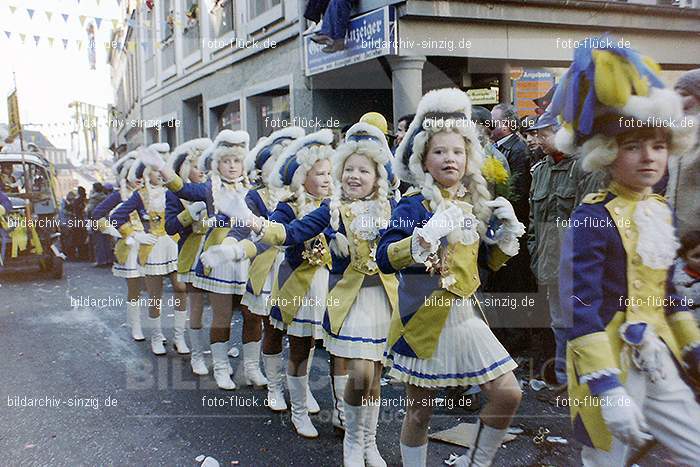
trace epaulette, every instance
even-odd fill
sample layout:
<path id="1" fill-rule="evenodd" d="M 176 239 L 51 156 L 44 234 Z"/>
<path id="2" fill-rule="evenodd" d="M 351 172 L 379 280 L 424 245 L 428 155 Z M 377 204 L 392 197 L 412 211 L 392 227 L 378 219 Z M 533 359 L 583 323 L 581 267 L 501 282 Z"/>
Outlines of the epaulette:
<path id="1" fill-rule="evenodd" d="M 581 203 L 590 204 L 596 204 L 604 201 L 608 194 L 608 190 L 605 190 L 587 194 L 583 199 Z"/>
<path id="2" fill-rule="evenodd" d="M 420 188 L 416 187 L 410 187 L 402 196 L 402 197 L 406 197 L 415 196 L 421 194 L 422 190 Z"/>

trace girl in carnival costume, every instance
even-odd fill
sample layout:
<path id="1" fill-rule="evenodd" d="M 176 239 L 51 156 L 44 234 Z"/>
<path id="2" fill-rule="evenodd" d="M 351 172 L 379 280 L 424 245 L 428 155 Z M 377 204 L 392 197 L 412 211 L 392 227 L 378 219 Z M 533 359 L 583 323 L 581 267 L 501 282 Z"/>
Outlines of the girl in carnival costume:
<path id="1" fill-rule="evenodd" d="M 568 331 L 567 354 L 568 387 L 574 434 L 584 446 L 581 453 L 584 466 L 627 465 L 632 447 L 642 451 L 656 441 L 664 446 L 680 465 L 696 465 L 700 456 L 700 407 L 689 384 L 697 384 L 700 373 L 700 329 L 671 281 L 678 245 L 672 214 L 664 198 L 652 193 L 652 187 L 663 177 L 669 156 L 680 156 L 693 145 L 696 126 L 683 118 L 681 97 L 666 88 L 656 74 L 661 70 L 656 63 L 633 50 L 614 46 L 603 48 L 578 47 L 572 65 L 559 83 L 551 105 L 553 113 L 564 121 L 556 136 L 559 149 L 566 150 L 580 146 L 585 171 L 606 171 L 611 180 L 605 190 L 587 195 L 572 215 L 571 228 L 567 231 L 560 261 L 560 290 L 563 309 L 571 315 L 573 324 Z"/>
<path id="2" fill-rule="evenodd" d="M 204 358 L 204 330 L 202 329 L 203 295 L 200 289 L 195 288 L 192 284 L 196 262 L 202 246 L 207 228 L 205 221 L 207 206 L 204 201 L 191 202 L 179 199 L 172 191 L 167 191 L 166 196 L 166 222 L 165 227 L 168 234 L 172 235 L 179 234 L 177 271 L 178 279 L 186 285 L 189 311 L 189 332 L 192 349 L 191 356 L 191 367 L 194 374 L 199 375 L 208 375 L 208 368 Z M 205 150 L 211 146 L 212 142 L 209 138 L 201 138 L 186 142 L 176 148 L 168 161 L 168 168 L 182 179 L 192 183 L 202 183 L 206 180 L 203 171 L 199 169 L 197 163 L 199 158 Z"/>
<path id="3" fill-rule="evenodd" d="M 249 277 L 242 303 L 248 307 L 252 314 L 262 317 L 264 327 L 262 356 L 268 381 L 267 390 L 267 406 L 274 411 L 286 411 L 287 407 L 284 396 L 284 386 L 285 372 L 281 346 L 284 333 L 276 329 L 270 324 L 269 315 L 271 306 L 270 295 L 274 277 L 284 257 L 284 247 L 269 247 L 262 243 L 257 243 L 258 253 L 251 264 Z M 250 179 L 255 181 L 256 187 L 248 192 L 246 199 L 247 205 L 255 215 L 268 219 L 276 207 L 278 200 L 287 198 L 289 194 L 284 188 L 280 190 L 268 183 L 280 155 L 289 144 L 305 135 L 303 128 L 297 127 L 290 127 L 273 132 L 270 136 L 261 138 L 256 146 L 250 152 L 247 164 Z"/>
<path id="4" fill-rule="evenodd" d="M 386 228 L 394 205 L 392 185 L 391 153 L 383 133 L 374 126 L 361 122 L 354 125 L 346 132 L 345 141 L 337 150 L 333 162 L 334 191 L 330 205 L 331 227 L 336 233 L 335 242 L 331 243 L 336 246 L 327 302 L 328 307 L 324 317 L 324 346 L 335 358 L 347 360 L 348 376 L 335 376 L 336 403 L 344 404 L 345 426 L 343 453 L 345 466 L 387 466 L 376 446 L 376 432 L 380 408 L 380 388 L 383 354 L 385 348 L 392 308 L 398 301 L 398 281 L 395 274 L 381 274 L 375 260 L 380 231 Z"/>
<path id="5" fill-rule="evenodd" d="M 326 234 L 330 220 L 328 195 L 331 189 L 331 166 L 333 134 L 331 130 L 325 129 L 296 140 L 280 155 L 273 171 L 270 183 L 278 189 L 288 186 L 292 194 L 290 199 L 279 202 L 269 221 L 254 216 L 244 202 L 225 213 L 238 221 L 250 226 L 264 244 L 286 246 L 285 258 L 280 266 L 272 287 L 270 320 L 273 327 L 284 332 L 289 336 L 290 350 L 287 373 L 287 382 L 290 395 L 293 426 L 299 435 L 309 438 L 316 438 L 318 433 L 309 417 L 308 398 L 308 367 L 310 356 L 315 340 L 323 335 L 321 326 L 326 304 L 331 255 L 328 243 L 331 236 Z M 278 349 L 273 349 L 277 355 L 282 351 L 281 338 Z"/>
<path id="6" fill-rule="evenodd" d="M 441 89 L 427 93 L 421 100 L 406 137 L 399 145 L 394 163 L 394 170 L 401 179 L 413 185 L 395 208 L 388 229 L 382 234 L 377 253 L 377 263 L 384 274 L 400 272 L 398 305 L 394 307 L 388 339 L 385 365 L 389 367 L 389 375 L 406 384 L 406 394 L 409 402 L 401 433 L 401 450 L 404 466 L 425 466 L 427 454 L 427 431 L 432 412 L 432 401 L 438 388 L 479 385 L 490 401 L 482 410 L 470 452 L 458 458 L 456 465 L 490 466 L 521 399 L 520 387 L 513 373 L 516 364 L 493 334 L 480 313 L 480 307 L 474 295 L 480 285 L 477 264 L 480 259 L 495 271 L 519 251 L 518 239 L 524 232 L 524 226 L 517 220 L 510 202 L 500 197 L 492 201 L 481 171 L 483 152 L 470 119 L 471 103 L 465 93 L 457 89 Z M 500 225 L 491 238 L 485 234 L 493 213 Z"/>
<path id="7" fill-rule="evenodd" d="M 210 337 L 215 379 L 219 388 L 231 391 L 237 387 L 230 377 L 232 371 L 228 360 L 227 343 L 230 338 L 230 328 L 233 309 L 239 305 L 248 276 L 249 258 L 255 254 L 255 245 L 247 239 L 250 230 L 241 226 L 232 226 L 227 217 L 221 215 L 222 207 L 236 199 L 244 199 L 249 187 L 245 169 L 245 162 L 248 152 L 249 135 L 243 131 L 224 130 L 217 135 L 210 150 L 201 157 L 201 166 L 205 168 L 210 164 L 209 180 L 205 183 L 184 183 L 180 177 L 163 165 L 158 168 L 158 160 L 145 160 L 149 165 L 160 170 L 167 183 L 167 187 L 179 198 L 194 202 L 204 200 L 211 215 L 209 225 L 192 281 L 193 287 L 209 292 L 213 315 Z M 257 366 L 260 384 L 267 383 Z"/>
<path id="8" fill-rule="evenodd" d="M 98 228 L 102 233 L 110 235 L 117 239 L 115 247 L 115 261 L 112 268 L 112 272 L 115 277 L 124 277 L 127 282 L 127 323 L 131 330 L 132 338 L 137 341 L 146 340 L 142 330 L 141 319 L 141 307 L 139 301 L 143 273 L 138 263 L 138 246 L 134 244 L 128 245 L 119 232 L 109 220 L 110 213 L 123 202 L 129 199 L 133 193 L 141 188 L 143 180 L 137 179 L 132 182 L 127 181 L 129 170 L 133 163 L 137 161 L 137 153 L 133 151 L 116 161 L 112 168 L 118 183 L 119 189 L 114 191 L 95 207 L 92 214 L 97 221 Z M 140 216 L 136 214 L 130 216 L 130 222 L 136 227 L 142 228 Z"/>
<path id="9" fill-rule="evenodd" d="M 166 191 L 159 173 L 150 169 L 140 160 L 133 163 L 129 170 L 128 181 L 132 183 L 143 178 L 145 186 L 132 194 L 130 198 L 122 203 L 110 216 L 110 220 L 118 230 L 127 245 L 138 245 L 138 261 L 145 278 L 146 289 L 150 297 L 149 320 L 151 331 L 151 351 L 157 355 L 166 355 L 161 324 L 161 307 L 163 288 L 163 276 L 169 276 L 174 290 L 174 346 L 179 354 L 189 354 L 189 349 L 184 338 L 186 319 L 186 292 L 185 285 L 177 279 L 177 244 L 165 230 L 165 195 Z M 157 143 L 139 151 L 139 157 L 146 153 L 163 164 L 169 150 L 167 143 Z M 142 227 L 131 221 L 140 215 L 144 223 Z"/>

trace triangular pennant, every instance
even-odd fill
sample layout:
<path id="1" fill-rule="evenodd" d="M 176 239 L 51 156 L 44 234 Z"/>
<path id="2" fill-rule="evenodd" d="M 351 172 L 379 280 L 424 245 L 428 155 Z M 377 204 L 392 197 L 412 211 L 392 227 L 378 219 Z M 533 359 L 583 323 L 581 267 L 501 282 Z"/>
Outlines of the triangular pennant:
<path id="1" fill-rule="evenodd" d="M 68 43 L 69 42 L 68 39 L 62 39 L 63 45 L 64 46 L 64 50 L 67 49 Z"/>
<path id="2" fill-rule="evenodd" d="M 81 26 L 83 26 L 85 21 L 87 17 L 84 15 L 80 15 L 79 18 Z"/>
<path id="3" fill-rule="evenodd" d="M 49 11 L 46 11 L 45 13 L 47 17 L 47 19 L 50 23 L 53 13 Z"/>
<path id="4" fill-rule="evenodd" d="M 18 34 L 20 35 L 21 42 L 24 43 L 26 38 L 26 34 L 22 33 Z"/>
<path id="5" fill-rule="evenodd" d="M 9 8 L 11 12 L 11 14 L 14 14 L 16 10 L 16 7 L 14 6 L 9 6 Z"/>
<path id="6" fill-rule="evenodd" d="M 53 47 L 54 39 L 53 37 L 48 37 L 48 41 L 49 47 Z"/>
<path id="7" fill-rule="evenodd" d="M 118 7 L 119 6 L 121 5 L 121 0 L 117 0 Z"/>
<path id="8" fill-rule="evenodd" d="M 11 31 L 4 31 L 8 39 L 12 38 L 11 37 L 11 33 L 12 35 Z"/>
<path id="9" fill-rule="evenodd" d="M 28 7 L 27 12 L 31 20 L 33 17 L 33 15 L 35 11 L 34 9 L 29 9 Z"/>
<path id="10" fill-rule="evenodd" d="M 96 0 L 97 7 L 98 5 L 99 7 L 100 1 L 101 0 Z"/>
<path id="11" fill-rule="evenodd" d="M 67 14 L 62 14 L 62 16 L 64 20 L 64 22 L 67 22 L 68 21 L 69 15 Z"/>
<path id="12" fill-rule="evenodd" d="M 115 30 L 116 30 L 118 24 L 118 20 L 116 19 L 112 19 L 111 21 L 112 25 L 112 29 Z"/>
<path id="13" fill-rule="evenodd" d="M 33 37 L 35 41 L 35 44 L 37 47 L 40 39 L 40 36 L 36 35 L 33 36 Z"/>
<path id="14" fill-rule="evenodd" d="M 99 30 L 102 20 L 103 19 L 99 17 L 95 17 L 95 21 L 97 29 Z"/>

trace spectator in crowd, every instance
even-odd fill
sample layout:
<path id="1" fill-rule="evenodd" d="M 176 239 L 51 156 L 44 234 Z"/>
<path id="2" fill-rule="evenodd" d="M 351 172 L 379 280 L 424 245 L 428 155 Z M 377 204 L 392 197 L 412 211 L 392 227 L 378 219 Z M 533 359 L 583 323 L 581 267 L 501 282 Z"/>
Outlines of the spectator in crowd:
<path id="1" fill-rule="evenodd" d="M 700 115 L 700 68 L 689 71 L 680 77 L 675 86 L 675 91 L 683 98 L 683 109 L 686 116 L 697 118 L 695 124 L 697 128 L 695 145 L 682 157 L 670 159 L 668 165 L 669 180 L 666 192 L 666 196 L 674 210 L 677 221 L 680 238 L 689 232 L 700 230 L 700 126 L 697 120 Z"/>
<path id="2" fill-rule="evenodd" d="M 526 116 L 521 123 L 521 133 L 526 142 L 530 156 L 531 172 L 534 167 L 534 165 L 546 156 L 539 143 L 536 132 L 533 128 L 539 118 L 536 116 Z"/>
<path id="3" fill-rule="evenodd" d="M 495 157 L 503 166 L 510 176 L 510 168 L 507 160 L 505 156 L 490 140 L 491 114 L 489 110 L 481 106 L 473 106 L 472 109 L 471 120 L 475 125 L 480 142 L 484 150 L 485 155 Z"/>
<path id="4" fill-rule="evenodd" d="M 492 109 L 491 116 L 492 125 L 491 138 L 497 148 L 505 155 L 514 179 L 514 192 L 518 199 L 513 204 L 516 215 L 520 221 L 525 223 L 529 217 L 529 206 L 528 199 L 531 182 L 529 156 L 526 145 L 517 134 L 519 120 L 513 105 L 499 104 Z"/>
<path id="5" fill-rule="evenodd" d="M 89 260 L 90 256 L 86 218 L 86 211 L 88 199 L 86 191 L 84 187 L 80 186 L 77 189 L 77 196 L 73 202 L 72 209 L 74 217 L 76 220 L 73 234 L 75 237 L 75 243 L 77 251 L 77 256 L 79 260 Z"/>
<path id="6" fill-rule="evenodd" d="M 696 230 L 687 232 L 681 239 L 681 246 L 674 270 L 673 282 L 680 297 L 685 300 L 688 306 L 694 313 L 696 320 L 700 321 L 700 231 Z"/>
<path id="7" fill-rule="evenodd" d="M 98 219 L 94 219 L 92 215 L 94 208 L 100 204 L 106 197 L 108 192 L 100 182 L 95 182 L 93 186 L 87 205 L 87 217 L 92 221 L 89 224 L 90 251 L 95 261 L 94 267 L 108 267 L 112 265 L 111 254 L 111 237 L 99 231 L 94 223 Z"/>
<path id="8" fill-rule="evenodd" d="M 395 138 L 393 148 L 394 153 L 405 136 L 408 128 L 410 124 L 415 116 L 415 114 L 408 114 L 400 117 L 397 123 L 395 134 Z"/>
<path id="9" fill-rule="evenodd" d="M 559 268 L 561 244 L 565 230 L 565 221 L 569 219 L 573 210 L 585 195 L 601 187 L 600 176 L 583 171 L 577 155 L 563 154 L 554 144 L 555 135 L 560 127 L 555 117 L 550 112 L 545 112 L 530 129 L 530 133 L 534 132 L 538 145 L 545 154 L 544 158 L 533 167 L 527 240 L 528 249 L 531 259 L 531 267 L 539 286 L 546 295 L 550 318 L 556 344 L 554 369 L 557 381 L 561 385 L 566 385 L 566 338 L 567 328 L 571 327 L 571 316 L 563 316 L 559 298 Z"/>
<path id="10" fill-rule="evenodd" d="M 491 139 L 494 143 L 495 148 L 502 152 L 508 163 L 511 176 L 512 194 L 509 200 L 513 206 L 517 219 L 527 226 L 529 215 L 529 204 L 528 200 L 531 180 L 530 171 L 529 157 L 526 145 L 517 134 L 519 119 L 512 105 L 500 104 L 495 106 L 491 112 Z M 484 291 L 493 293 L 518 292 L 533 292 L 537 289 L 530 268 L 530 262 L 526 247 L 526 235 L 520 239 L 520 249 L 518 254 L 509 261 L 508 266 L 491 274 L 484 285 Z M 517 344 L 511 339 L 507 339 L 509 344 Z"/>
<path id="11" fill-rule="evenodd" d="M 324 45 L 321 52 L 328 53 L 333 53 L 345 49 L 345 38 L 349 25 L 352 6 L 357 0 L 331 0 L 327 8 L 323 18 L 321 29 L 311 37 L 312 41 Z"/>

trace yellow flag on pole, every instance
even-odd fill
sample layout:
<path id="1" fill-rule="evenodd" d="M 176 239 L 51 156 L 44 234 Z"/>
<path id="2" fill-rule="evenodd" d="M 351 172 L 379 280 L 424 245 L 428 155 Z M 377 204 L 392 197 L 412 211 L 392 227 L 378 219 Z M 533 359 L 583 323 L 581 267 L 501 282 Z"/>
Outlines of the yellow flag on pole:
<path id="1" fill-rule="evenodd" d="M 21 128 L 17 95 L 16 89 L 7 98 L 8 111 L 9 129 L 9 138 L 13 138 L 21 132 Z"/>

